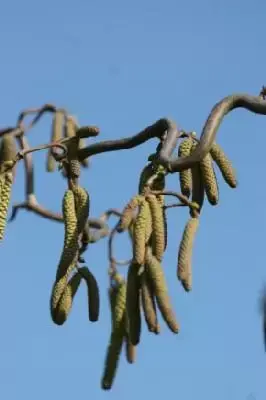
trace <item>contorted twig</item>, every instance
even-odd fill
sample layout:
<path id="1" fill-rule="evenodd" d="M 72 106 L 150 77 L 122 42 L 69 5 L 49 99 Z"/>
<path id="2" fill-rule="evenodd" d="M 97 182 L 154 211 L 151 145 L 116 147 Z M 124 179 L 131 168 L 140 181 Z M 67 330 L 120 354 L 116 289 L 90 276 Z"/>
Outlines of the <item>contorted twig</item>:
<path id="1" fill-rule="evenodd" d="M 96 143 L 79 150 L 79 159 L 82 160 L 90 156 L 111 151 L 131 149 L 143 143 L 152 138 L 161 138 L 164 133 L 167 132 L 166 138 L 160 151 L 158 157 L 158 162 L 166 168 L 170 173 L 179 172 L 185 169 L 190 168 L 196 163 L 202 160 L 209 152 L 216 137 L 217 131 L 224 117 L 236 108 L 243 108 L 249 111 L 257 114 L 266 115 L 266 103 L 263 90 L 263 95 L 253 96 L 246 94 L 233 94 L 224 98 L 213 107 L 202 130 L 200 138 L 199 145 L 188 157 L 171 158 L 176 143 L 176 139 L 183 133 L 178 128 L 172 120 L 165 118 L 156 121 L 153 125 L 149 126 L 139 133 L 131 137 L 115 140 L 105 141 Z"/>

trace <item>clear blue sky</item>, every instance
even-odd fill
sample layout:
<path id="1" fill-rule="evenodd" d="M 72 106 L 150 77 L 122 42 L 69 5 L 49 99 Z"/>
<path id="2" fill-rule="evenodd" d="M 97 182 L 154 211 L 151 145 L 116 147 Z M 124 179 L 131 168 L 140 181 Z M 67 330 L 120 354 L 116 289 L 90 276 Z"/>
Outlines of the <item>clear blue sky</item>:
<path id="1" fill-rule="evenodd" d="M 195 245 L 193 260 L 194 276 L 192 294 L 184 294 L 176 278 L 176 262 L 179 239 L 188 215 L 184 210 L 169 210 L 169 246 L 163 262 L 173 304 L 182 328 L 178 337 L 170 333 L 162 322 L 162 334 L 155 338 L 144 330 L 136 364 L 130 367 L 123 358 L 113 390 L 105 393 L 99 387 L 110 329 L 110 319 L 106 293 L 107 281 L 106 239 L 94 245 L 87 252 L 87 259 L 101 287 L 101 318 L 98 324 L 88 323 L 85 286 L 78 294 L 69 320 L 62 328 L 52 325 L 49 313 L 49 298 L 63 239 L 63 226 L 21 211 L 15 223 L 8 226 L 5 242 L 1 246 L 1 262 L 0 397 L 6 400 L 86 399 L 134 399 L 149 396 L 155 400 L 165 398 L 220 400 L 266 399 L 266 358 L 262 342 L 261 321 L 258 311 L 258 296 L 266 274 L 265 248 L 266 244 L 265 177 L 266 118 L 239 109 L 226 118 L 218 134 L 218 140 L 233 161 L 238 172 L 239 188 L 231 191 L 220 179 L 220 205 L 216 208 L 206 205 Z M 50 102 L 68 109 L 84 124 L 97 124 L 101 129 L 100 139 L 113 139 L 133 134 L 163 116 L 172 117 L 183 129 L 200 131 L 214 103 L 234 92 L 257 94 L 266 80 L 265 25 L 266 1 L 169 1 L 53 1 L 39 2 L 18 0 L 2 3 L 0 31 L 1 65 L 0 85 L 1 99 L 0 127 L 13 124 L 20 110 Z M 91 216 L 98 216 L 109 207 L 121 208 L 137 190 L 138 174 L 155 145 L 153 141 L 134 150 L 101 155 L 94 158 L 91 169 L 83 175 L 82 182 L 90 192 L 92 203 Z M 44 167 L 45 154 L 34 154 L 38 179 L 36 186 L 39 202 L 55 210 L 60 210 L 65 183 L 58 174 L 46 175 Z M 49 141 L 50 121 L 48 117 L 29 136 L 32 146 Z M 23 200 L 23 170 L 20 166 L 13 194 L 13 202 Z M 127 256 L 129 249 L 121 236 L 115 248 L 120 257 Z M 178 176 L 170 176 L 169 189 L 178 190 Z"/>

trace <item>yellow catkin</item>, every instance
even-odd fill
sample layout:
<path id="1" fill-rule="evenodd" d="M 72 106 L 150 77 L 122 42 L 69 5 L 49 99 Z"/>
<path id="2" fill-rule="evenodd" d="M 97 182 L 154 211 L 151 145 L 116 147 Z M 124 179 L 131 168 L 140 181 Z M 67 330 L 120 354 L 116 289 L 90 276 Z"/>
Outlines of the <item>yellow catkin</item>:
<path id="1" fill-rule="evenodd" d="M 145 229 L 145 244 L 148 244 L 151 239 L 152 235 L 152 228 L 153 230 L 152 221 L 152 216 L 151 212 L 150 207 L 148 207 L 147 212 L 146 222 Z"/>
<path id="2" fill-rule="evenodd" d="M 165 247 L 165 242 L 164 221 L 163 210 L 158 200 L 155 195 L 149 195 L 146 197 L 150 208 L 152 220 L 152 231 L 153 235 L 152 240 L 152 245 L 153 253 L 160 262 L 162 260 Z"/>
<path id="3" fill-rule="evenodd" d="M 94 322 L 98 321 L 99 317 L 100 307 L 100 303 L 99 288 L 96 280 L 94 276 L 91 272 L 87 267 L 83 267 L 78 269 L 82 277 L 85 281 L 87 286 L 88 303 L 89 317 L 90 322 Z"/>
<path id="4" fill-rule="evenodd" d="M 127 230 L 133 219 L 137 208 L 144 200 L 144 196 L 137 195 L 132 198 L 126 206 L 123 211 L 117 229 L 118 232 L 122 232 L 126 230 Z"/>
<path id="5" fill-rule="evenodd" d="M 81 187 L 82 186 L 77 186 L 73 188 L 73 190 L 75 201 L 75 207 L 77 218 L 77 220 L 78 234 L 84 233 L 83 232 L 86 226 L 89 215 L 90 207 L 90 199 L 89 194 L 86 189 Z"/>
<path id="6" fill-rule="evenodd" d="M 173 333 L 178 333 L 179 329 L 179 326 L 172 309 L 168 292 L 167 286 L 162 267 L 159 261 L 152 255 L 152 251 L 149 247 L 146 250 L 146 269 L 152 284 L 158 307 L 160 310 L 162 316 L 169 328 Z"/>
<path id="7" fill-rule="evenodd" d="M 112 329 L 109 344 L 106 355 L 105 361 L 104 370 L 101 382 L 101 386 L 103 390 L 110 390 L 113 384 L 116 374 L 118 366 L 125 334 L 125 327 L 126 293 L 126 285 L 124 281 L 119 284 L 117 288 L 113 288 L 109 294 L 112 318 Z"/>
<path id="8" fill-rule="evenodd" d="M 212 158 L 210 154 L 206 154 L 208 155 L 201 161 L 200 162 L 200 168 L 204 185 L 205 190 L 208 200 L 211 205 L 217 205 L 219 200 L 219 190 L 217 181 L 215 173 L 213 166 L 213 162 Z"/>
<path id="9" fill-rule="evenodd" d="M 140 341 L 141 329 L 141 324 L 140 301 L 140 284 L 139 269 L 139 265 L 132 262 L 129 267 L 127 277 L 127 284 L 126 305 L 128 322 L 128 326 L 130 342 L 134 345 L 138 345 Z"/>
<path id="10" fill-rule="evenodd" d="M 65 227 L 64 247 L 61 256 L 58 267 L 57 274 L 57 278 L 65 275 L 65 273 L 69 266 L 76 263 L 79 246 L 78 239 L 77 218 L 75 206 L 75 202 L 74 193 L 70 190 L 66 190 L 63 198 L 62 207 L 63 218 Z"/>
<path id="11" fill-rule="evenodd" d="M 192 266 L 191 268 L 192 261 L 192 257 L 193 245 L 195 237 L 199 224 L 199 218 L 191 218 L 186 225 L 184 230 L 179 249 L 178 260 L 177 275 L 183 286 L 186 291 L 190 291 L 192 287 Z"/>
<path id="12" fill-rule="evenodd" d="M 1 183 L 0 204 L 0 240 L 3 240 L 6 226 L 8 211 L 10 200 L 13 181 L 13 176 L 12 172 L 6 172 L 0 177 Z"/>
<path id="13" fill-rule="evenodd" d="M 188 170 L 184 170 L 179 173 L 180 186 L 182 194 L 188 197 L 190 197 L 192 189 L 192 174 L 191 169 L 186 169 Z M 180 145 L 178 151 L 178 156 L 181 157 L 185 157 L 189 155 L 191 151 L 193 143 L 193 139 L 191 137 L 184 139 L 182 143 Z"/>
<path id="14" fill-rule="evenodd" d="M 63 133 L 64 122 L 65 116 L 63 111 L 59 109 L 57 110 L 56 110 L 53 116 L 52 127 L 51 137 L 51 141 L 58 141 L 62 139 Z M 46 168 L 47 172 L 54 172 L 56 168 L 56 162 L 52 154 L 52 149 L 48 149 Z"/>
<path id="15" fill-rule="evenodd" d="M 230 160 L 228 159 L 223 150 L 217 143 L 214 143 L 210 151 L 210 153 L 213 159 L 219 168 L 226 183 L 232 188 L 236 188 L 237 186 L 237 180 L 235 171 Z"/>
<path id="16" fill-rule="evenodd" d="M 133 260 L 138 264 L 143 264 L 145 256 L 145 243 L 146 229 L 146 225 L 147 219 L 149 215 L 149 205 L 147 201 L 143 200 L 139 208 L 139 212 L 134 224 L 133 245 Z"/>
<path id="17" fill-rule="evenodd" d="M 160 331 L 160 329 L 157 317 L 156 306 L 153 290 L 149 277 L 145 269 L 144 271 L 141 275 L 141 298 L 143 311 L 147 326 L 149 331 L 158 334 Z"/>
<path id="18" fill-rule="evenodd" d="M 199 213 L 204 203 L 204 196 L 205 196 L 203 179 L 202 176 L 200 169 L 199 163 L 197 163 L 191 168 L 192 174 L 192 202 L 197 203 L 200 209 Z M 196 148 L 197 144 L 198 143 L 194 143 L 192 147 L 191 152 Z M 191 216 L 194 216 L 194 211 L 190 211 Z"/>
<path id="19" fill-rule="evenodd" d="M 66 321 L 71 310 L 74 298 L 77 291 L 80 285 L 81 280 L 82 278 L 80 274 L 79 273 L 75 273 L 71 278 L 68 283 L 60 299 L 56 308 L 52 314 L 52 318 L 54 322 L 58 325 L 63 325 L 65 321 Z"/>

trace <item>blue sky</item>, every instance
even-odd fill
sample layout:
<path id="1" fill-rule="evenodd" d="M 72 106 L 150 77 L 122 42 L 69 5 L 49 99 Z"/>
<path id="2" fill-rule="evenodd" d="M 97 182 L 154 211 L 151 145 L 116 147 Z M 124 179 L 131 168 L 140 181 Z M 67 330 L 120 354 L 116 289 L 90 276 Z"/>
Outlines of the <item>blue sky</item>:
<path id="1" fill-rule="evenodd" d="M 237 190 L 229 189 L 220 178 L 220 205 L 215 208 L 205 204 L 193 256 L 193 290 L 189 295 L 183 292 L 176 278 L 176 260 L 179 241 L 187 216 L 185 210 L 169 210 L 169 246 L 163 263 L 171 297 L 182 330 L 178 336 L 171 334 L 162 322 L 162 334 L 155 338 L 144 330 L 135 365 L 130 366 L 122 359 L 113 391 L 105 393 L 99 387 L 110 329 L 110 318 L 107 300 L 107 241 L 103 240 L 89 248 L 86 258 L 101 287 L 101 319 L 96 325 L 87 321 L 85 286 L 78 293 L 69 321 L 62 327 L 53 326 L 49 313 L 49 297 L 63 241 L 63 226 L 21 211 L 16 221 L 8 227 L 5 240 L 1 247 L 1 264 L 0 397 L 6 400 L 59 398 L 134 399 L 149 396 L 156 400 L 175 397 L 185 400 L 198 398 L 224 400 L 264 399 L 266 394 L 265 379 L 266 360 L 262 340 L 261 321 L 258 309 L 258 296 L 266 276 L 265 256 L 266 216 L 264 205 L 266 201 L 265 176 L 266 117 L 254 115 L 246 111 L 236 110 L 225 119 L 218 133 L 218 140 L 234 163 L 238 172 L 239 186 Z M 265 24 L 266 4 L 263 0 L 247 1 L 139 1 L 48 1 L 44 3 L 26 0 L 5 2 L 1 6 L 0 40 L 1 52 L 1 72 L 0 79 L 1 99 L 0 127 L 13 124 L 20 110 L 51 102 L 77 115 L 81 124 L 97 124 L 101 130 L 100 139 L 113 139 L 133 134 L 164 116 L 172 118 L 185 130 L 194 130 L 199 133 L 214 103 L 235 91 L 257 95 L 266 81 Z M 91 169 L 83 174 L 82 183 L 91 193 L 91 216 L 98 216 L 109 207 L 122 208 L 137 189 L 138 175 L 157 142 L 152 141 L 134 150 L 104 154 L 93 158 Z M 45 153 L 34 154 L 37 181 L 36 188 L 39 201 L 54 210 L 60 210 L 65 183 L 59 174 L 46 174 L 44 169 Z M 48 142 L 51 120 L 47 117 L 28 135 L 31 145 Z M 24 174 L 20 165 L 12 199 L 14 203 L 23 200 Z M 127 257 L 129 249 L 124 238 L 120 236 L 115 246 L 119 257 Z M 178 191 L 178 175 L 169 177 L 168 187 Z"/>

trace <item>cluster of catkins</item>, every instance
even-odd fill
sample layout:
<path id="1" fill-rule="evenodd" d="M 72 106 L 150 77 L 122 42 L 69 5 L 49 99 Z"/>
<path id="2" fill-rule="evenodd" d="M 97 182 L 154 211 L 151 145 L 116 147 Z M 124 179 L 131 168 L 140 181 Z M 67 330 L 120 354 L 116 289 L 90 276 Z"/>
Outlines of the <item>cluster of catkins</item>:
<path id="1" fill-rule="evenodd" d="M 116 374 L 123 343 L 126 345 L 126 356 L 129 364 L 135 361 L 136 346 L 140 343 L 141 329 L 141 312 L 143 313 L 149 333 L 160 334 L 160 328 L 157 315 L 159 309 L 163 319 L 171 331 L 177 335 L 180 328 L 171 305 L 162 264 L 163 257 L 167 244 L 167 223 L 165 209 L 165 197 L 163 193 L 165 186 L 165 170 L 151 161 L 144 168 L 140 176 L 139 189 L 139 194 L 132 198 L 124 209 L 117 228 L 118 232 L 128 231 L 131 237 L 133 257 L 129 267 L 126 281 L 117 271 L 113 273 L 111 286 L 109 291 L 112 319 L 111 336 L 106 356 L 104 372 L 102 379 L 102 389 L 111 389 Z M 199 224 L 199 218 L 205 195 L 211 205 L 217 205 L 219 198 L 218 185 L 213 165 L 215 161 L 229 187 L 235 188 L 237 184 L 234 170 L 230 162 L 219 145 L 214 144 L 209 154 L 191 169 L 184 170 L 179 175 L 182 194 L 191 202 L 190 217 L 185 227 L 179 248 L 177 267 L 177 276 L 186 291 L 192 290 L 192 271 L 191 267 L 193 243 Z M 181 143 L 178 150 L 179 157 L 187 156 L 194 150 L 198 143 L 194 133 L 188 135 Z"/>
<path id="2" fill-rule="evenodd" d="M 60 141 L 65 138 L 70 138 L 77 137 L 77 133 L 79 138 L 78 148 L 80 149 L 86 146 L 85 139 L 88 133 L 88 127 L 79 127 L 78 123 L 74 117 L 68 114 L 62 109 L 56 109 L 53 115 L 52 127 L 51 134 L 51 142 Z M 49 152 L 48 150 L 46 168 L 47 172 L 54 172 L 56 169 L 56 162 L 52 153 L 52 149 L 51 148 Z M 88 159 L 81 160 L 81 165 L 85 168 L 89 166 Z M 62 167 L 62 174 L 65 178 L 67 175 L 66 170 Z M 83 132 L 86 135 L 82 135 Z"/>
<path id="3" fill-rule="evenodd" d="M 12 135 L 5 134 L 2 138 L 1 142 L 0 151 L 0 240 L 3 240 L 7 221 L 8 211 L 9 205 L 10 203 L 12 186 L 14 182 L 15 174 L 15 160 L 17 152 L 17 148 L 15 139 Z"/>
<path id="4" fill-rule="evenodd" d="M 83 127 L 79 128 L 73 117 L 66 115 L 62 110 L 57 109 L 53 116 L 52 135 L 52 141 L 60 141 L 64 132 L 64 137 L 73 139 L 67 145 L 67 157 L 60 162 L 65 176 L 69 177 L 69 187 L 64 194 L 62 204 L 62 213 L 65 231 L 64 244 L 60 260 L 58 265 L 54 284 L 52 290 L 50 305 L 52 321 L 58 325 L 62 325 L 67 319 L 71 310 L 75 295 L 82 281 L 86 282 L 88 293 L 88 304 L 89 320 L 93 322 L 97 321 L 99 317 L 100 302 L 98 285 L 96 280 L 89 268 L 85 266 L 80 266 L 84 261 L 81 256 L 86 249 L 89 242 L 88 222 L 90 207 L 90 198 L 87 190 L 78 184 L 78 179 L 80 175 L 80 162 L 76 153 L 81 146 L 81 140 L 90 135 L 92 131 L 98 129 L 93 127 Z M 52 173 L 55 169 L 55 161 L 51 150 L 48 154 L 47 165 L 47 170 Z"/>

